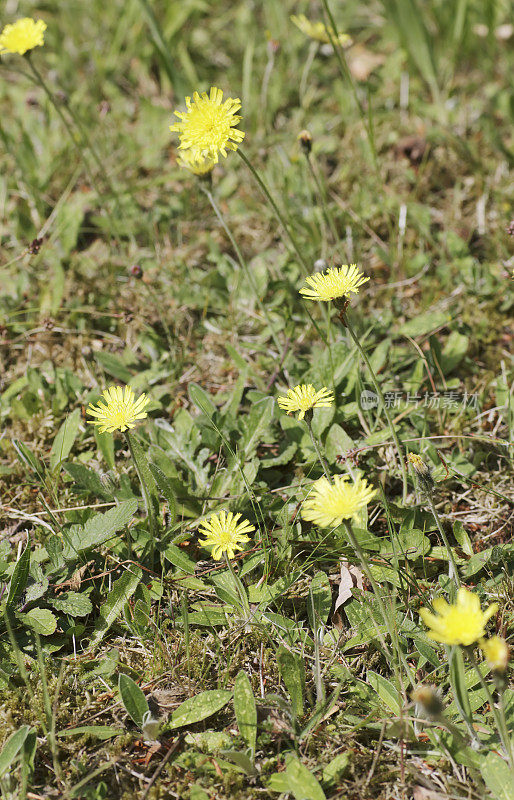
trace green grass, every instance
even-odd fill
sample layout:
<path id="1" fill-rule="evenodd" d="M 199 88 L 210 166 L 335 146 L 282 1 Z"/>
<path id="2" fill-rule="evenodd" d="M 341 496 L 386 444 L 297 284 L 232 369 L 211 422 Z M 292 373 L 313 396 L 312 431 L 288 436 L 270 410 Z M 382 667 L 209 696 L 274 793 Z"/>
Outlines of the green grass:
<path id="1" fill-rule="evenodd" d="M 489 699 L 467 653 L 450 653 L 429 639 L 417 611 L 436 595 L 451 596 L 447 552 L 426 498 L 409 470 L 408 497 L 402 498 L 402 472 L 384 410 L 361 404 L 361 393 L 374 388 L 355 344 L 334 310 L 301 300 L 303 277 L 322 258 L 328 266 L 356 262 L 370 279 L 352 300 L 347 316 L 374 368 L 404 450 L 420 454 L 433 470 L 435 505 L 465 586 L 501 609 L 487 630 L 513 639 L 513 488 L 512 237 L 505 231 L 513 215 L 514 106 L 512 38 L 504 39 L 509 7 L 500 0 L 329 2 L 338 29 L 349 32 L 355 44 L 345 52 L 353 80 L 329 45 L 314 45 L 289 20 L 290 13 L 324 21 L 326 3 L 127 0 L 113 3 L 49 2 L 6 9 L 1 25 L 27 14 L 47 21 L 46 43 L 31 58 L 57 103 L 57 112 L 21 57 L 4 55 L 0 65 L 2 250 L 0 256 L 0 438 L 2 619 L 0 623 L 0 789 L 3 798 L 228 798 L 334 798 L 443 797 L 508 800 L 514 791 Z M 242 160 L 234 152 L 213 171 L 212 194 L 230 236 L 196 179 L 176 164 L 177 137 L 167 129 L 185 96 L 213 85 L 242 100 L 244 152 L 266 182 L 300 251 L 299 256 Z M 302 520 L 299 507 L 321 470 L 306 427 L 270 400 L 301 382 L 335 390 L 335 407 L 315 410 L 312 429 L 333 474 L 362 474 L 378 492 L 353 528 L 381 601 L 364 575 L 336 612 L 339 585 L 360 561 L 344 527 L 322 529 Z M 149 416 L 132 434 L 158 522 L 154 542 L 136 471 L 123 435 L 99 436 L 82 412 L 112 382 L 150 394 Z M 198 544 L 198 523 L 222 508 L 243 514 L 257 529 L 246 549 L 232 561 L 240 580 Z M 410 694 L 420 683 L 440 688 L 444 718 L 429 719 Z M 513 732 L 514 693 L 509 674 L 503 693 L 509 735 Z M 303 128 L 314 137 L 310 165 L 297 139 Z M 490 691 L 497 691 L 479 649 L 475 651 Z M 251 620 L 243 619 L 241 593 L 248 595 Z"/>

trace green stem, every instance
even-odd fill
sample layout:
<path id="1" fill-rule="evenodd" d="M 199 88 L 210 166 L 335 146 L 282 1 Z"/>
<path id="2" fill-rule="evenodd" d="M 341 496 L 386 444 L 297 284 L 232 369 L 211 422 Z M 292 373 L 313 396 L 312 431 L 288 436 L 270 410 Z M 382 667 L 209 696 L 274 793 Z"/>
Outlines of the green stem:
<path id="1" fill-rule="evenodd" d="M 246 616 L 249 621 L 250 618 L 250 608 L 248 598 L 246 594 L 239 578 L 235 572 L 234 568 L 226 552 L 225 553 L 225 560 L 227 565 L 235 584 L 237 592 L 241 601 L 242 609 Z"/>
<path id="2" fill-rule="evenodd" d="M 382 405 L 388 424 L 390 428 L 392 437 L 395 444 L 401 468 L 403 488 L 403 501 L 406 501 L 408 485 L 407 472 L 403 448 L 400 443 L 397 433 L 383 394 L 376 376 L 371 364 L 352 326 L 347 317 L 343 318 L 343 311 L 339 317 L 342 324 L 346 326 L 368 370 L 373 385 Z"/>
<path id="3" fill-rule="evenodd" d="M 471 647 L 467 649 L 468 656 L 477 675 L 488 702 L 491 708 L 501 741 L 507 757 L 510 769 L 514 777 L 514 756 L 511 742 L 505 719 L 505 714 L 499 712 L 495 705 L 494 700 L 488 686 L 476 660 L 475 655 Z M 503 713 L 503 706 L 501 703 L 501 708 Z"/>
<path id="4" fill-rule="evenodd" d="M 60 782 L 62 775 L 62 770 L 59 762 L 57 742 L 55 734 L 55 724 L 53 711 L 48 686 L 41 645 L 39 634 L 35 632 L 35 639 L 37 655 L 45 713 L 47 733 L 51 752 L 54 770 L 56 777 Z M 59 688 L 62 681 L 62 671 L 63 667 L 61 664 L 61 673 L 59 677 L 58 686 Z"/>
<path id="5" fill-rule="evenodd" d="M 96 186 L 94 178 L 91 172 L 89 164 L 83 152 L 77 142 L 73 131 L 70 124 L 59 105 L 55 99 L 53 94 L 39 72 L 34 65 L 28 51 L 26 58 L 27 63 L 34 76 L 36 82 L 43 90 L 62 122 L 69 136 L 72 143 L 84 164 L 91 182 L 95 187 L 98 194 L 101 194 Z"/>
<path id="6" fill-rule="evenodd" d="M 355 104 L 365 129 L 372 157 L 374 167 L 378 177 L 381 178 L 380 174 L 375 143 L 371 124 L 361 103 L 358 96 L 356 87 L 343 50 L 338 40 L 338 33 L 335 21 L 331 11 L 327 0 L 321 0 L 330 25 L 326 26 L 327 32 L 338 61 L 343 80 L 349 84 Z"/>
<path id="7" fill-rule="evenodd" d="M 356 538 L 350 520 L 343 520 L 347 533 L 349 542 L 360 560 L 363 571 L 372 588 L 377 600 L 381 615 L 386 626 L 392 642 L 396 643 L 396 638 L 391 628 L 388 615 L 381 594 L 380 589 L 370 569 L 365 555 Z M 415 684 L 415 679 L 411 669 L 401 649 L 399 643 L 397 643 L 396 649 L 405 669 L 408 678 L 413 687 Z M 388 648 L 382 636 L 381 637 L 383 646 L 387 657 L 392 658 Z M 394 663 L 392 659 L 391 663 Z"/>
<path id="8" fill-rule="evenodd" d="M 279 354 L 282 350 L 282 346 L 275 331 L 265 307 L 259 295 L 258 289 L 255 283 L 253 275 L 232 233 L 228 227 L 214 198 L 210 190 L 200 182 L 200 187 L 209 200 L 219 222 L 230 241 L 240 264 L 255 295 L 256 300 L 260 310 L 269 328 Z"/>
<path id="9" fill-rule="evenodd" d="M 84 164 L 90 181 L 98 196 L 101 197 L 102 193 L 97 184 L 89 163 L 83 151 L 77 142 L 72 128 L 50 89 L 32 61 L 30 52 L 27 52 L 25 57 L 36 83 L 42 88 L 53 107 L 63 124 L 69 136 L 72 143 Z M 106 173 L 102 164 L 92 147 L 88 137 L 84 133 L 70 109 L 73 118 L 85 143 L 99 167 L 105 182 L 118 201 L 118 195 Z M 118 236 L 119 232 L 113 216 L 109 215 Z"/>
<path id="10" fill-rule="evenodd" d="M 307 415 L 312 412 L 307 412 L 304 418 L 310 437 L 321 465 L 324 473 L 329 482 L 329 483 L 333 484 L 333 481 L 326 460 L 323 455 L 320 448 L 312 429 L 311 421 Z"/>
<path id="11" fill-rule="evenodd" d="M 171 357 L 173 357 L 173 353 L 175 348 L 172 336 L 168 325 L 161 308 L 162 303 L 151 285 L 147 283 L 143 283 L 154 303 L 161 323 L 164 329 L 167 342 Z"/>
<path id="12" fill-rule="evenodd" d="M 290 228 L 272 196 L 269 190 L 259 174 L 240 147 L 236 152 L 248 168 L 257 182 L 261 190 L 270 204 L 273 211 L 283 228 L 290 241 L 293 248 L 307 274 L 311 271 Z"/>
<path id="13" fill-rule="evenodd" d="M 126 430 L 124 434 L 139 480 L 141 488 L 150 530 L 150 568 L 153 568 L 154 560 L 155 543 L 158 536 L 158 527 L 151 495 L 144 477 L 143 471 L 139 462 L 129 430 Z"/>
<path id="14" fill-rule="evenodd" d="M 425 495 L 440 534 L 442 538 L 448 554 L 450 564 L 449 577 L 454 580 L 458 590 L 461 585 L 457 567 L 450 545 L 434 503 L 433 499 L 430 493 L 426 493 Z"/>
<path id="15" fill-rule="evenodd" d="M 335 244 L 337 244 L 339 238 L 335 224 L 332 215 L 329 210 L 326 200 L 326 196 L 320 180 L 313 165 L 311 157 L 309 153 L 305 153 L 305 155 L 309 169 L 317 190 L 318 195 L 320 199 L 322 211 L 324 217 L 327 225 L 332 235 Z"/>

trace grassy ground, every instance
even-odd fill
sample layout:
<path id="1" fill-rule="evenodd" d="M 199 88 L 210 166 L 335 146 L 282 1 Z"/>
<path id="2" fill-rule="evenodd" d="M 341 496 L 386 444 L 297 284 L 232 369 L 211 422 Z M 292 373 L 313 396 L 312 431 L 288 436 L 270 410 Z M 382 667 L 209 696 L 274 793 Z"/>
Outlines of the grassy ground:
<path id="1" fill-rule="evenodd" d="M 337 26 L 353 38 L 342 54 L 309 39 L 290 20 L 291 13 L 325 21 L 324 3 L 125 0 L 34 4 L 7 2 L 1 25 L 25 15 L 45 18 L 46 44 L 30 57 L 49 93 L 38 84 L 25 58 L 4 55 L 0 64 L 2 251 L 0 257 L 0 435 L 2 621 L 0 646 L 1 738 L 15 735 L 0 754 L 0 787 L 4 798 L 273 798 L 488 798 L 510 800 L 514 791 L 498 728 L 501 694 L 478 648 L 479 676 L 469 651 L 432 642 L 417 612 L 436 595 L 453 597 L 446 549 L 428 500 L 409 469 L 407 495 L 402 493 L 402 469 L 385 411 L 389 411 L 404 450 L 422 455 L 435 480 L 434 504 L 464 586 L 500 606 L 487 631 L 513 635 L 512 359 L 513 239 L 506 230 L 513 215 L 514 108 L 512 28 L 508 3 L 499 0 L 331 2 Z M 264 178 L 297 245 L 297 252 L 238 153 L 230 153 L 213 172 L 212 195 L 224 223 L 220 225 L 203 183 L 176 164 L 178 138 L 167 129 L 185 96 L 213 85 L 242 100 L 243 151 Z M 377 494 L 356 522 L 357 552 L 343 526 L 322 529 L 301 519 L 300 506 L 321 469 L 305 423 L 283 413 L 272 399 L 301 382 L 335 390 L 335 406 L 314 411 L 313 429 L 332 474 L 364 475 Z M 112 382 L 150 395 L 149 417 L 132 432 L 157 518 L 154 536 L 126 438 L 97 434 L 84 410 Z M 374 391 L 369 372 L 335 309 L 301 299 L 298 290 L 313 269 L 355 261 L 368 277 L 346 315 L 376 372 L 388 409 L 364 402 L 362 392 Z M 198 522 L 221 508 L 240 513 L 257 528 L 233 563 L 243 585 L 198 542 Z M 438 686 L 443 702 L 442 717 L 411 697 L 419 686 Z M 502 703 L 510 733 L 514 722 L 514 695 L 507 676 Z M 310 160 L 297 140 L 303 128 L 313 136 Z"/>

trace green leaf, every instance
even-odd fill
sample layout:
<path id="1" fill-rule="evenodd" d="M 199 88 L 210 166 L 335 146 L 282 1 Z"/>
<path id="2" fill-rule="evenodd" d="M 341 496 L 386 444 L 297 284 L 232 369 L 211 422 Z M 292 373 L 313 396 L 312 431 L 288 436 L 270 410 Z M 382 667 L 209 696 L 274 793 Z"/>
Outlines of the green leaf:
<path id="1" fill-rule="evenodd" d="M 398 692 L 390 681 L 378 673 L 368 670 L 367 673 L 367 683 L 375 690 L 386 707 L 396 715 L 400 715 L 400 701 Z"/>
<path id="2" fill-rule="evenodd" d="M 63 556 L 68 559 L 73 558 L 77 553 L 102 544 L 130 522 L 139 507 L 136 499 L 120 502 L 120 503 L 106 512 L 97 514 L 86 522 L 84 526 L 73 526 L 68 541 L 66 541 Z"/>
<path id="3" fill-rule="evenodd" d="M 177 503 L 174 489 L 170 480 L 157 465 L 150 463 L 149 466 L 150 470 L 159 490 L 165 498 L 168 504 L 168 511 L 170 518 L 170 526 L 175 523 L 177 515 Z"/>
<path id="4" fill-rule="evenodd" d="M 413 337 L 424 335 L 432 331 L 448 324 L 450 320 L 448 313 L 444 312 L 435 312 L 431 311 L 416 316 L 399 327 L 397 333 L 401 335 Z"/>
<path id="5" fill-rule="evenodd" d="M 324 784 L 331 784 L 339 780 L 346 770 L 350 762 L 350 756 L 347 751 L 336 756 L 324 767 L 322 777 Z"/>
<path id="6" fill-rule="evenodd" d="M 326 456 L 330 464 L 331 463 L 335 463 L 336 457 L 354 448 L 354 442 L 346 432 L 339 424 L 335 423 L 330 428 L 327 435 L 325 444 Z"/>
<path id="7" fill-rule="evenodd" d="M 88 735 L 96 738 L 100 740 L 105 740 L 125 733 L 125 730 L 109 726 L 92 726 L 82 726 L 75 728 L 68 729 L 57 732 L 56 736 L 64 737 L 68 737 L 84 735 Z"/>
<path id="8" fill-rule="evenodd" d="M 134 436 L 130 434 L 131 452 L 140 478 L 145 484 L 155 511 L 159 508 L 159 495 L 156 483 L 150 468 L 148 459 L 138 439 Z"/>
<path id="9" fill-rule="evenodd" d="M 57 625 L 57 620 L 53 613 L 47 609 L 34 608 L 23 614 L 19 613 L 17 616 L 20 620 L 30 627 L 39 634 L 45 636 L 53 634 L 55 632 Z"/>
<path id="10" fill-rule="evenodd" d="M 49 601 L 52 606 L 57 610 L 74 617 L 82 617 L 88 615 L 92 610 L 92 605 L 91 601 L 87 595 L 83 593 L 78 593 L 73 591 L 69 591 Z"/>
<path id="11" fill-rule="evenodd" d="M 143 692 L 137 684 L 126 674 L 120 672 L 118 683 L 118 687 L 121 698 L 126 711 L 136 725 L 141 728 L 144 714 L 149 711 L 147 700 Z"/>
<path id="12" fill-rule="evenodd" d="M 7 600 L 7 607 L 11 606 L 16 601 L 26 588 L 29 573 L 31 552 L 30 547 L 30 542 L 28 541 L 25 548 L 15 566 L 10 583 L 9 593 Z"/>
<path id="13" fill-rule="evenodd" d="M 196 723 L 209 717 L 217 712 L 227 704 L 232 696 L 232 692 L 227 690 L 207 690 L 187 700 L 178 707 L 173 713 L 167 727 L 172 729 Z"/>
<path id="14" fill-rule="evenodd" d="M 23 466 L 36 474 L 40 481 L 44 481 L 46 470 L 42 461 L 36 457 L 24 443 L 16 439 L 12 439 L 12 443 L 20 462 Z"/>
<path id="15" fill-rule="evenodd" d="M 286 758 L 286 772 L 273 774 L 267 784 L 268 789 L 282 793 L 287 792 L 292 793 L 296 800 L 326 800 L 326 797 L 321 786 L 317 780 L 307 768 L 300 762 L 296 756 L 288 755 Z"/>
<path id="16" fill-rule="evenodd" d="M 64 469 L 76 483 L 78 487 L 100 498 L 109 498 L 110 495 L 106 492 L 97 473 L 80 463 L 65 462 L 62 466 Z M 72 487 L 76 490 L 77 487 Z"/>
<path id="17" fill-rule="evenodd" d="M 237 722 L 241 736 L 244 738 L 249 748 L 255 753 L 257 733 L 257 712 L 255 700 L 250 681 L 245 671 L 241 670 L 236 677 L 234 688 L 234 709 Z"/>
<path id="18" fill-rule="evenodd" d="M 290 696 L 293 713 L 297 716 L 302 716 L 303 712 L 303 701 L 305 685 L 305 674 L 303 660 L 300 656 L 290 651 L 281 645 L 277 652 L 277 664 L 283 681 Z"/>
<path id="19" fill-rule="evenodd" d="M 490 752 L 480 766 L 480 770 L 487 787 L 492 794 L 495 800 L 511 800 L 514 796 L 514 780 L 508 765 L 500 756 L 493 752 Z"/>
<path id="20" fill-rule="evenodd" d="M 94 437 L 98 448 L 110 470 L 115 470 L 114 447 L 114 439 L 113 434 L 106 431 L 101 434 L 98 426 L 94 426 Z"/>
<path id="21" fill-rule="evenodd" d="M 244 461 L 249 460 L 255 452 L 264 432 L 268 430 L 274 411 L 274 406 L 275 400 L 271 397 L 265 397 L 252 405 L 250 412 L 245 420 L 245 429 L 240 441 L 240 446 L 243 453 Z"/>
<path id="22" fill-rule="evenodd" d="M 52 471 L 63 461 L 67 458 L 73 446 L 78 432 L 81 420 L 81 412 L 78 407 L 68 416 L 61 426 L 53 442 L 50 454 L 50 468 Z"/>
<path id="23" fill-rule="evenodd" d="M 465 718 L 471 722 L 472 716 L 466 680 L 463 657 L 461 650 L 458 646 L 454 646 L 449 649 L 450 675 L 450 681 L 454 694 L 455 702 Z"/>
<path id="24" fill-rule="evenodd" d="M 434 99 L 438 99 L 439 93 L 436 68 L 433 55 L 432 38 L 424 22 L 424 15 L 415 0 L 383 0 L 383 4 L 391 19 L 395 28 L 398 32 L 402 44 L 411 59 L 430 88 Z"/>
<path id="25" fill-rule="evenodd" d="M 194 405 L 206 416 L 211 419 L 217 411 L 216 407 L 213 402 L 210 395 L 201 387 L 195 383 L 189 383 L 188 388 L 188 392 L 189 398 Z"/>
<path id="26" fill-rule="evenodd" d="M 13 733 L 6 741 L 0 753 L 0 778 L 4 775 L 10 767 L 20 752 L 30 731 L 30 725 L 24 725 Z"/>
<path id="27" fill-rule="evenodd" d="M 469 338 L 457 331 L 452 331 L 449 336 L 441 354 L 440 366 L 444 375 L 449 375 L 454 368 L 460 363 L 466 354 L 469 346 Z"/>
<path id="28" fill-rule="evenodd" d="M 185 573 L 193 575 L 195 571 L 196 563 L 185 553 L 178 547 L 175 545 L 169 545 L 164 554 L 167 559 L 175 566 L 180 569 Z"/>
<path id="29" fill-rule="evenodd" d="M 119 357 L 111 353 L 104 351 L 99 351 L 94 354 L 96 361 L 102 366 L 106 373 L 126 384 L 130 382 L 132 378 L 132 374 L 125 364 L 121 361 Z"/>
<path id="30" fill-rule="evenodd" d="M 310 585 L 307 603 L 307 609 L 310 627 L 313 631 L 317 631 L 319 627 L 327 622 L 332 605 L 332 593 L 328 576 L 323 572 L 319 571 L 314 576 Z"/>
<path id="31" fill-rule="evenodd" d="M 90 647 L 93 648 L 102 640 L 122 610 L 124 605 L 134 592 L 142 577 L 142 570 L 138 567 L 131 565 L 129 569 L 114 583 L 106 601 L 100 609 L 100 616 L 96 623 L 95 628 L 90 640 Z"/>

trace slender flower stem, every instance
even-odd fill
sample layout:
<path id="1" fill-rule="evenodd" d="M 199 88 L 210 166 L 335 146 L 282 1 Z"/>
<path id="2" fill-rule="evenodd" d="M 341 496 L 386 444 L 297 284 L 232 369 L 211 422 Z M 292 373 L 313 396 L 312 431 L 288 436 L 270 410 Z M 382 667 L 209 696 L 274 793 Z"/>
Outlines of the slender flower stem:
<path id="1" fill-rule="evenodd" d="M 514 755 L 511 741 L 506 724 L 504 713 L 500 712 L 496 707 L 488 685 L 480 669 L 473 651 L 471 647 L 467 649 L 468 656 L 477 675 L 488 702 L 491 708 L 501 741 L 506 754 L 511 771 L 514 776 Z"/>
<path id="2" fill-rule="evenodd" d="M 374 167 L 378 177 L 380 178 L 380 173 L 377 156 L 376 148 L 371 121 L 367 116 L 362 104 L 359 99 L 354 81 L 343 51 L 338 40 L 338 33 L 335 21 L 331 11 L 327 0 L 321 0 L 327 17 L 330 23 L 326 28 L 332 46 L 337 57 L 342 77 L 349 85 L 358 111 L 365 129 L 372 157 Z"/>
<path id="3" fill-rule="evenodd" d="M 459 688 L 454 679 L 453 660 L 459 656 L 459 652 L 455 651 L 457 646 L 452 646 L 444 645 L 444 647 L 450 668 L 449 673 L 449 679 L 454 701 L 462 720 L 467 728 L 472 744 L 473 749 L 479 750 L 481 746 L 480 740 L 472 724 L 472 719 L 461 704 Z"/>
<path id="4" fill-rule="evenodd" d="M 360 560 L 363 571 L 375 594 L 381 615 L 393 642 L 396 640 L 391 630 L 387 613 L 381 594 L 380 588 L 371 571 L 365 555 L 356 538 L 350 520 L 344 520 L 344 522 L 349 542 Z M 395 648 L 405 669 L 407 677 L 413 686 L 415 685 L 415 679 L 410 666 L 407 661 L 399 645 Z M 383 646 L 387 657 L 391 657 L 387 646 L 382 636 L 381 637 Z"/>
<path id="5" fill-rule="evenodd" d="M 321 465 L 324 473 L 329 482 L 333 485 L 333 481 L 326 460 L 323 455 L 320 448 L 316 438 L 313 433 L 311 421 L 306 414 L 304 418 L 310 437 Z"/>
<path id="6" fill-rule="evenodd" d="M 79 145 L 76 139 L 75 134 L 69 122 L 44 79 L 32 61 L 30 52 L 27 52 L 25 56 L 28 65 L 34 77 L 35 82 L 42 88 L 63 124 L 69 136 L 72 143 L 84 164 L 90 181 L 94 187 L 99 197 L 101 197 L 102 193 L 97 185 L 88 160 L 87 160 L 84 152 Z M 100 159 L 96 153 L 89 139 L 85 134 L 83 128 L 76 117 L 70 109 L 69 110 L 71 115 L 79 131 L 81 137 L 90 151 L 93 158 L 100 170 L 106 184 L 117 200 L 119 206 L 119 197 Z M 114 218 L 110 216 L 118 236 L 119 234 Z"/>
<path id="7" fill-rule="evenodd" d="M 309 153 L 305 153 L 305 157 L 312 177 L 315 184 L 320 201 L 323 215 L 326 223 L 331 233 L 334 243 L 337 244 L 339 238 L 334 220 L 329 210 L 326 200 L 326 194 L 322 185 L 319 177 L 313 165 L 311 157 Z"/>
<path id="8" fill-rule="evenodd" d="M 274 213 L 281 224 L 288 238 L 306 273 L 310 274 L 310 269 L 292 232 L 282 213 L 279 209 L 269 190 L 258 172 L 251 163 L 240 147 L 236 152 L 251 172 L 269 203 Z"/>
<path id="9" fill-rule="evenodd" d="M 427 492 L 425 495 L 440 534 L 442 538 L 448 554 L 450 567 L 449 572 L 449 577 L 455 581 L 457 589 L 459 589 L 461 585 L 456 562 L 443 526 L 436 508 L 431 494 Z"/>
<path id="10" fill-rule="evenodd" d="M 395 444 L 401 468 L 403 488 L 403 501 L 405 502 L 407 494 L 408 484 L 407 471 L 403 448 L 401 444 L 383 394 L 376 376 L 368 357 L 347 317 L 343 317 L 343 312 L 340 313 L 339 318 L 342 324 L 346 326 L 367 368 L 375 390 L 381 402 L 388 424 L 390 428 L 392 437 Z"/>
<path id="11" fill-rule="evenodd" d="M 149 553 L 150 561 L 150 567 L 153 568 L 154 558 L 155 544 L 158 534 L 158 527 L 151 495 L 146 482 L 141 465 L 137 456 L 130 433 L 127 429 L 124 434 L 139 480 L 142 492 L 150 530 L 150 549 Z"/>
<path id="12" fill-rule="evenodd" d="M 282 350 L 282 346 L 275 331 L 265 307 L 261 299 L 252 273 L 232 233 L 228 227 L 216 202 L 210 190 L 201 182 L 199 182 L 200 187 L 209 200 L 212 207 L 221 226 L 228 237 L 237 256 L 239 262 L 254 292 L 257 304 L 266 321 L 271 333 L 272 337 L 279 354 Z"/>
<path id="13" fill-rule="evenodd" d="M 239 598 L 241 602 L 243 612 L 245 613 L 248 620 L 250 617 L 250 608 L 248 598 L 245 592 L 240 580 L 236 574 L 233 566 L 229 558 L 227 553 L 225 551 L 225 560 L 232 577 L 234 581 Z"/>

